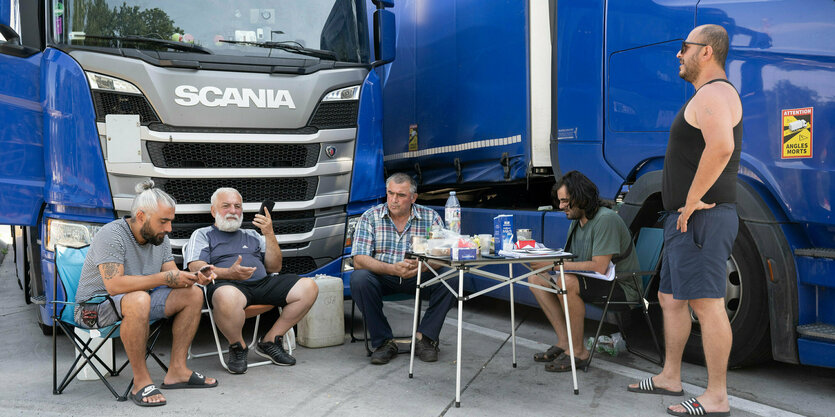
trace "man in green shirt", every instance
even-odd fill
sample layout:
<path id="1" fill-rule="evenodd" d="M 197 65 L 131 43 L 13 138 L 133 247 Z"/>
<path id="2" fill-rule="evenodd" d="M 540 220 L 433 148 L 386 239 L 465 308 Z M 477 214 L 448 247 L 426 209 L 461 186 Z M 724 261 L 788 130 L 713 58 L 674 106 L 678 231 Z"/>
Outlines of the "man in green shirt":
<path id="1" fill-rule="evenodd" d="M 564 270 L 591 271 L 606 275 L 611 261 L 617 271 L 639 271 L 639 265 L 629 230 L 623 220 L 600 199 L 598 189 L 594 183 L 579 171 L 571 171 L 561 178 L 552 189 L 553 204 L 563 210 L 571 223 L 565 250 L 577 256 L 574 260 L 564 264 Z M 568 307 L 572 332 L 572 342 L 575 355 L 575 364 L 579 369 L 587 364 L 590 353 L 583 344 L 585 309 L 584 299 L 592 300 L 608 294 L 610 286 L 609 281 L 569 274 L 565 274 Z M 530 288 L 557 335 L 557 343 L 546 351 L 534 355 L 534 361 L 546 362 L 545 369 L 552 372 L 571 371 L 566 323 L 561 296 L 534 288 Z M 640 292 L 632 280 L 618 280 L 612 299 L 638 300 Z M 547 287 L 551 278 L 547 272 L 529 277 L 529 282 Z M 533 263 L 534 269 L 548 265 L 543 263 Z M 560 281 L 558 276 L 553 279 L 559 287 Z"/>

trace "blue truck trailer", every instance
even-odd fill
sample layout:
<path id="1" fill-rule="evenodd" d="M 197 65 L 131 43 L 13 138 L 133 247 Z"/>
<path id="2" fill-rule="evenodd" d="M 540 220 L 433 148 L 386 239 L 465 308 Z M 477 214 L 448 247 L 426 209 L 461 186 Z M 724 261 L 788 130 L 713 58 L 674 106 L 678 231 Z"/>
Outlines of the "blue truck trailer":
<path id="1" fill-rule="evenodd" d="M 384 110 L 383 126 L 385 167 L 388 172 L 405 171 L 418 179 L 422 201 L 442 206 L 449 190 L 455 190 L 463 206 L 463 233 L 474 234 L 492 230 L 493 216 L 513 213 L 517 227 L 532 228 L 537 240 L 555 248 L 564 245 L 568 223 L 563 213 L 536 209 L 551 203 L 548 193 L 556 175 L 576 169 L 586 174 L 599 186 L 603 197 L 618 201 L 619 212 L 633 231 L 656 224 L 661 205 L 660 176 L 670 124 L 681 106 L 694 92 L 692 86 L 679 78 L 676 51 L 694 26 L 710 23 L 722 25 L 729 32 L 731 44 L 726 67 L 729 79 L 740 93 L 744 110 L 744 139 L 738 181 L 740 230 L 727 270 L 726 308 L 734 334 L 730 366 L 739 366 L 772 358 L 783 362 L 835 367 L 835 219 L 832 214 L 835 183 L 835 4 L 831 0 L 783 1 L 677 0 L 555 0 L 547 1 L 405 0 L 397 2 L 397 60 L 382 71 Z M 697 361 L 701 351 L 699 324 L 695 322 L 685 355 Z M 489 284 L 479 277 L 466 278 L 469 290 L 483 289 Z M 515 299 L 536 306 L 528 291 L 520 287 Z"/>
<path id="2" fill-rule="evenodd" d="M 283 271 L 302 274 L 341 273 L 347 218 L 378 202 L 383 194 L 381 82 L 374 68 L 394 59 L 394 17 L 388 0 L 199 1 L 119 0 L 0 0 L 0 201 L 0 224 L 13 224 L 18 279 L 28 301 L 40 304 L 38 320 L 45 333 L 51 331 L 50 289 L 55 276 L 54 246 L 88 244 L 102 225 L 129 212 L 135 184 L 149 178 L 177 200 L 176 217 L 170 237 L 176 254 L 194 229 L 213 223 L 208 200 L 216 187 L 231 186 L 242 192 L 245 225 L 264 201 L 274 201 L 273 224 L 284 254 Z"/>

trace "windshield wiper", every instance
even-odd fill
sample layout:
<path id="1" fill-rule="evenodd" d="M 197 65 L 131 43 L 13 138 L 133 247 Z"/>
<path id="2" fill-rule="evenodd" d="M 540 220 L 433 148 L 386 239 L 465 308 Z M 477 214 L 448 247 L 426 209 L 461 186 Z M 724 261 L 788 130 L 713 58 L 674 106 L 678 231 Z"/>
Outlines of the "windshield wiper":
<path id="1" fill-rule="evenodd" d="M 219 40 L 219 42 L 234 44 L 249 45 L 263 48 L 280 49 L 285 51 L 297 53 L 324 59 L 336 60 L 336 55 L 333 51 L 307 48 L 296 43 L 267 41 L 263 42 L 242 41 L 228 40 Z"/>
<path id="2" fill-rule="evenodd" d="M 190 52 L 197 52 L 207 54 L 213 54 L 213 52 L 209 49 L 199 45 L 178 42 L 169 40 L 146 37 L 134 35 L 120 36 L 84 35 L 85 38 L 122 41 L 139 42 L 143 42 L 160 45 L 163 45 L 171 49 Z"/>

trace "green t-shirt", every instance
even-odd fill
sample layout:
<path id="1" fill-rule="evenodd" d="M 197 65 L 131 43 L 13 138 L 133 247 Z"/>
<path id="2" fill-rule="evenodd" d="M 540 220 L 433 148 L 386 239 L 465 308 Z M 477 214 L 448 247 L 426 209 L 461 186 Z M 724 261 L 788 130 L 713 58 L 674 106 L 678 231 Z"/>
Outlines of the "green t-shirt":
<path id="1" fill-rule="evenodd" d="M 630 254 L 615 264 L 615 272 L 640 271 L 638 259 L 634 249 L 630 231 L 617 213 L 607 207 L 600 207 L 592 219 L 591 219 L 582 227 L 575 219 L 569 227 L 569 234 L 572 227 L 577 223 L 570 245 L 566 244 L 567 250 L 576 256 L 575 262 L 590 261 L 593 256 L 610 255 L 615 257 L 626 252 L 630 246 L 633 246 Z M 617 283 L 623 288 L 628 300 L 633 301 L 640 299 L 640 288 L 636 288 L 634 281 L 630 278 L 620 278 Z"/>

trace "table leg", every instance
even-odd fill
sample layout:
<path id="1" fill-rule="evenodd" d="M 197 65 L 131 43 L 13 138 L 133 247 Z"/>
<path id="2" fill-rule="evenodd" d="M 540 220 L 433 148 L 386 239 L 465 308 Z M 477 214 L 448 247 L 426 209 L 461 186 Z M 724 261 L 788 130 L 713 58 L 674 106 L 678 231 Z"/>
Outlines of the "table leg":
<path id="1" fill-rule="evenodd" d="M 517 367 L 516 355 L 515 320 L 515 312 L 514 289 L 514 285 L 509 283 L 510 304 L 511 326 L 512 348 L 512 367 L 515 368 Z M 509 264 L 509 277 L 511 281 L 513 278 L 513 264 Z"/>
<path id="2" fill-rule="evenodd" d="M 463 285 L 464 273 L 463 269 L 459 269 L 458 301 L 458 315 L 457 338 L 457 358 L 456 365 L 457 363 L 456 376 L 456 397 L 455 406 L 456 408 L 460 407 L 461 375 L 462 345 L 462 331 L 463 299 L 462 295 L 463 293 Z"/>
<path id="3" fill-rule="evenodd" d="M 574 352 L 572 335 L 571 324 L 567 302 L 567 294 L 565 291 L 566 286 L 565 282 L 563 262 L 560 262 L 559 267 L 560 270 L 561 286 L 563 290 L 563 302 L 568 338 L 568 342 L 574 390 L 574 395 L 579 395 L 578 382 L 577 384 L 576 367 L 574 361 Z"/>
<path id="4" fill-rule="evenodd" d="M 413 329 L 411 335 L 410 361 L 409 366 L 409 378 L 413 378 L 413 369 L 415 349 L 417 325 L 419 312 L 419 304 L 420 290 L 422 266 L 422 262 L 419 262 L 419 266 L 417 274 L 417 278 L 415 294 L 415 299 L 413 323 Z"/>

